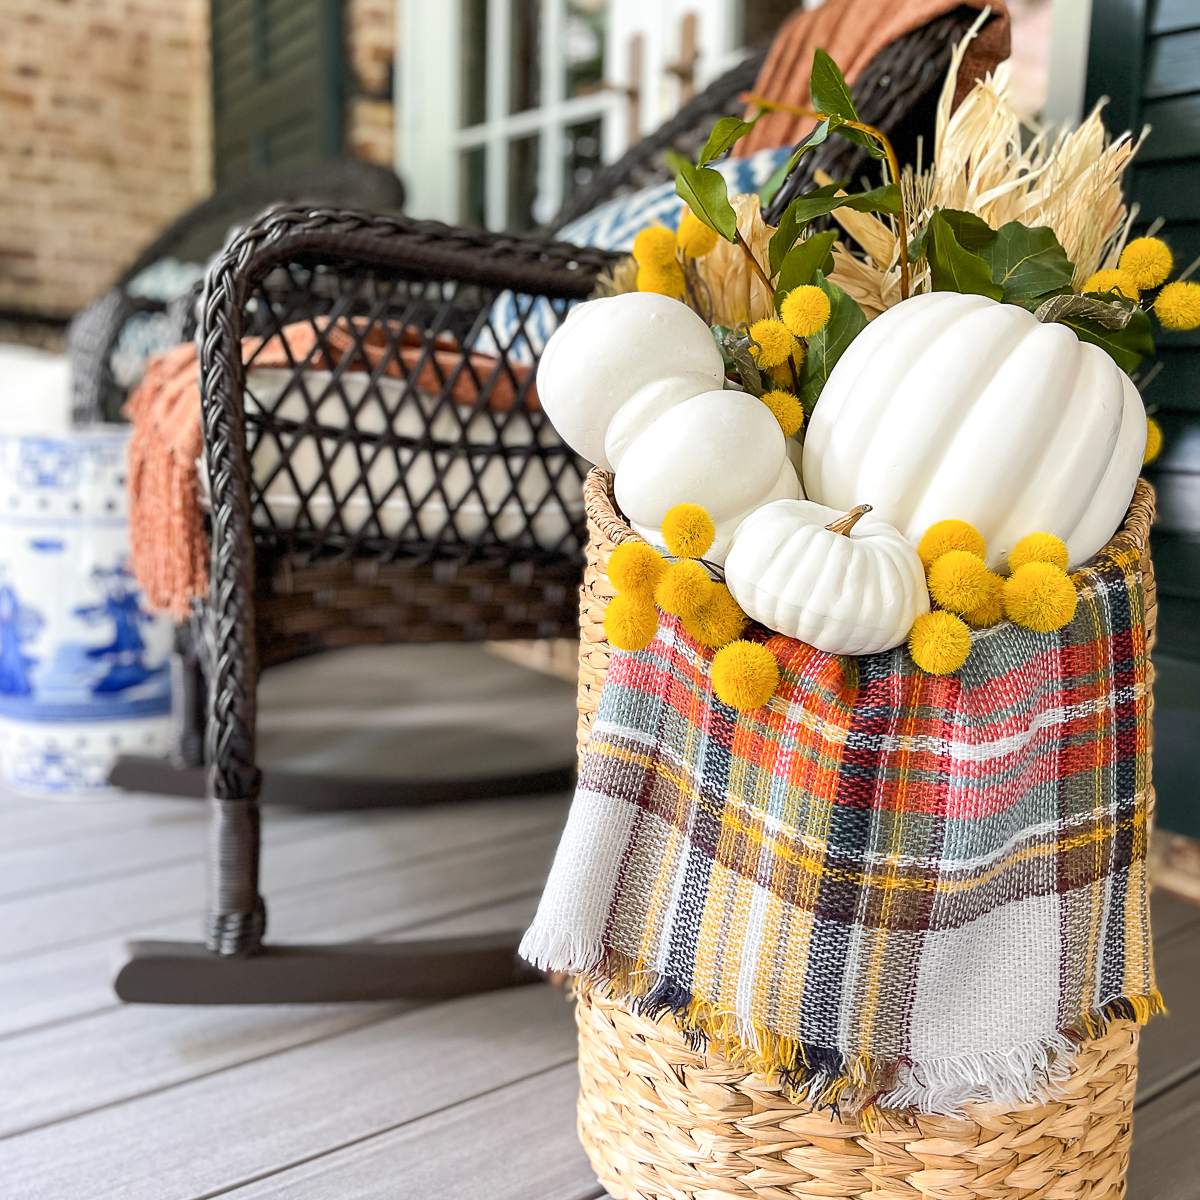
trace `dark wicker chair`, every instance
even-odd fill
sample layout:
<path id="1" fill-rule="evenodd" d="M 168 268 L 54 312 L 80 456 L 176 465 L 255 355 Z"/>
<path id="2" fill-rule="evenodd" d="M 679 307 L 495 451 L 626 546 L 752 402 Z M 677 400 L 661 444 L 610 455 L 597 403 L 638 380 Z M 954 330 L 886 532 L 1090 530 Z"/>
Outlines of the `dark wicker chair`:
<path id="1" fill-rule="evenodd" d="M 469 232 L 429 222 L 317 208 L 284 208 L 268 213 L 232 240 L 205 280 L 199 335 L 213 553 L 210 597 L 195 613 L 193 642 L 203 650 L 207 683 L 205 758 L 214 825 L 206 944 L 133 943 L 115 984 L 123 999 L 186 1003 L 319 1001 L 458 994 L 516 983 L 529 976 L 514 962 L 518 934 L 434 942 L 274 948 L 263 946 L 266 917 L 258 887 L 260 774 L 255 754 L 255 698 L 260 666 L 328 647 L 370 642 L 556 636 L 574 634 L 584 531 L 578 500 L 585 465 L 557 439 L 529 398 L 538 338 L 493 326 L 493 304 L 503 292 L 537 298 L 541 312 L 561 321 L 568 303 L 590 295 L 597 273 L 617 257 L 540 237 Z M 890 46 L 853 89 L 863 116 L 894 132 L 932 105 L 963 18 L 956 13 Z M 700 140 L 754 77 L 747 63 L 696 100 L 645 153 L 638 147 L 604 177 L 609 190 L 643 180 L 664 146 Z M 291 364 L 285 386 L 268 400 L 244 392 L 243 335 L 270 337 L 299 320 L 315 332 L 314 352 Z M 297 447 L 305 442 L 322 446 L 318 479 L 289 478 L 299 507 L 286 523 L 270 504 L 270 481 L 291 470 Z M 324 361 L 331 320 L 350 319 L 354 347 L 318 387 L 307 372 Z M 847 175 L 857 148 L 831 148 L 808 158 L 786 191 L 804 190 L 816 168 Z M 333 460 L 348 453 L 357 465 L 349 486 L 334 483 Z M 415 514 L 434 495 L 442 517 L 432 525 Z M 497 493 L 483 486 L 487 471 L 501 471 L 508 484 Z M 384 494 L 372 489 L 372 467 L 387 462 Z M 353 490 L 359 516 L 343 520 L 340 503 Z M 255 457 L 269 445 L 274 466 L 264 479 Z M 383 406 L 384 422 L 361 420 L 368 403 Z M 465 496 L 475 497 L 471 522 L 460 521 Z M 387 503 L 400 495 L 402 518 L 388 518 Z M 472 353 L 489 335 L 496 357 Z M 423 455 L 420 488 L 409 479 Z M 468 432 L 482 421 L 484 437 Z"/>

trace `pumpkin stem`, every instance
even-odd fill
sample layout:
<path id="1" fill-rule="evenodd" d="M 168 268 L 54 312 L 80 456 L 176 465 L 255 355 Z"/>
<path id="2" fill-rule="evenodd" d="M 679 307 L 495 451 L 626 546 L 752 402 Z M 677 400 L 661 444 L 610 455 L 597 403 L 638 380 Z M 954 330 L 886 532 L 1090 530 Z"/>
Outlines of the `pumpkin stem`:
<path id="1" fill-rule="evenodd" d="M 861 504 L 824 527 L 831 532 L 848 536 L 861 517 L 872 510 L 872 506 L 868 504 Z"/>

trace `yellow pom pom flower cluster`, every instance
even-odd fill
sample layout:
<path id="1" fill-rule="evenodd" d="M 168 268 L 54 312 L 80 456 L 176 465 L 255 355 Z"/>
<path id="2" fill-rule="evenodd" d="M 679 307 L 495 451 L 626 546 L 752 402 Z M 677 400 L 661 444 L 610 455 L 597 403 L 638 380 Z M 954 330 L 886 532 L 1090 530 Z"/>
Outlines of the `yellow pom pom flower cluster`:
<path id="1" fill-rule="evenodd" d="M 1189 331 L 1200 327 L 1200 284 L 1184 279 L 1166 282 L 1175 263 L 1172 253 L 1165 241 L 1155 237 L 1140 237 L 1129 242 L 1121 253 L 1118 267 L 1099 270 L 1087 279 L 1083 287 L 1083 292 L 1114 293 L 1152 310 L 1164 328 L 1175 331 Z M 1142 301 L 1140 294 L 1159 289 L 1152 302 Z"/>
<path id="2" fill-rule="evenodd" d="M 1162 429 L 1158 422 L 1152 417 L 1147 417 L 1147 438 L 1143 461 L 1144 465 L 1153 462 L 1161 452 L 1163 441 Z"/>
<path id="3" fill-rule="evenodd" d="M 688 258 L 701 258 L 710 253 L 716 246 L 718 239 L 717 231 L 703 224 L 691 211 L 685 211 L 676 234 L 676 246 Z"/>
<path id="4" fill-rule="evenodd" d="M 680 503 L 665 515 L 662 531 L 669 553 L 679 561 L 668 563 L 659 552 L 643 541 L 624 543 L 612 550 L 606 573 L 617 594 L 608 604 L 604 621 L 605 635 L 614 647 L 631 652 L 647 648 L 657 634 L 659 609 L 679 618 L 686 633 L 699 644 L 717 650 L 711 669 L 714 691 L 721 701 L 743 711 L 763 706 L 775 692 L 779 679 L 778 666 L 771 651 L 758 643 L 739 641 L 748 620 L 725 584 L 714 581 L 699 558 L 711 548 L 716 530 L 709 514 L 700 506 Z"/>
<path id="5" fill-rule="evenodd" d="M 1141 290 L 1148 290 L 1159 286 L 1166 281 L 1173 267 L 1173 256 L 1168 246 L 1160 239 L 1152 237 L 1141 237 L 1129 242 L 1124 248 L 1119 259 L 1119 268 L 1130 276 L 1135 286 Z"/>
<path id="6" fill-rule="evenodd" d="M 1083 292 L 1088 293 L 1114 293 L 1128 300 L 1137 301 L 1140 295 L 1140 290 L 1135 275 L 1131 272 L 1118 267 L 1096 271 L 1083 284 Z"/>
<path id="7" fill-rule="evenodd" d="M 1020 540 L 1008 557 L 1011 576 L 1007 580 L 987 569 L 985 541 L 979 531 L 964 521 L 946 520 L 931 526 L 919 543 L 918 553 L 924 563 L 930 598 L 937 607 L 917 619 L 909 636 L 909 650 L 917 666 L 933 675 L 954 673 L 965 663 L 971 648 L 971 629 L 985 629 L 1005 618 L 1041 633 L 1059 629 L 1072 619 L 1076 605 L 1076 590 L 1066 572 L 1069 556 L 1065 543 L 1053 534 L 1036 532 Z"/>
<path id="8" fill-rule="evenodd" d="M 786 295 L 780 308 L 780 315 L 783 322 L 796 338 L 809 338 L 821 330 L 829 320 L 831 309 L 830 298 L 821 288 L 811 285 L 804 285 L 793 289 Z"/>
<path id="9" fill-rule="evenodd" d="M 642 230 L 636 237 L 633 249 L 633 256 L 638 265 L 637 280 L 637 290 L 645 292 L 652 292 L 675 298 L 682 296 L 686 288 L 684 269 L 677 259 L 676 250 L 676 235 L 664 227 L 652 227 Z"/>
<path id="10" fill-rule="evenodd" d="M 1188 331 L 1200 327 L 1200 284 L 1189 281 L 1175 281 L 1165 285 L 1154 302 L 1154 311 L 1163 327 L 1175 331 Z"/>
<path id="11" fill-rule="evenodd" d="M 735 641 L 720 649 L 714 657 L 711 670 L 714 693 L 725 703 L 742 711 L 748 711 L 766 704 L 779 686 L 779 669 L 774 655 L 765 645 L 746 641 Z"/>
<path id="12" fill-rule="evenodd" d="M 792 437 L 803 427 L 805 416 L 803 405 L 797 397 L 788 392 L 777 389 L 763 394 L 760 398 L 776 418 L 785 437 Z"/>
<path id="13" fill-rule="evenodd" d="M 752 342 L 757 344 L 757 351 L 752 345 L 752 353 L 756 353 L 757 365 L 766 370 L 784 365 L 796 348 L 795 338 L 786 325 L 778 319 L 770 318 L 754 322 L 749 327 L 749 334 Z"/>
<path id="14" fill-rule="evenodd" d="M 700 558 L 711 548 L 715 537 L 715 527 L 708 513 L 700 505 L 680 504 L 673 507 L 665 516 L 662 527 L 662 533 L 669 553 L 676 558 Z"/>

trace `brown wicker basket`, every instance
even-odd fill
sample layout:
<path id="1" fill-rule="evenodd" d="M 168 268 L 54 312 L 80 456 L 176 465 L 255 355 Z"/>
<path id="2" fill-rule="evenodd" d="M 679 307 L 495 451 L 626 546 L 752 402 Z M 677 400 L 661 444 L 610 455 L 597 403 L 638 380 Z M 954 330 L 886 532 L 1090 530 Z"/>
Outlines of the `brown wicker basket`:
<path id="1" fill-rule="evenodd" d="M 1113 1021 L 1104 1035 L 1081 1046 L 1069 1077 L 1053 1101 L 1019 1106 L 972 1105 L 964 1118 L 917 1115 L 908 1124 L 893 1119 L 872 1132 L 854 1120 L 787 1101 L 778 1087 L 732 1066 L 720 1056 L 690 1047 L 670 1021 L 652 1021 L 585 987 L 578 999 L 580 1091 L 577 1129 L 598 1178 L 616 1200 L 817 1200 L 866 1196 L 894 1200 L 1121 1200 L 1131 1141 L 1139 1029 L 1132 1021 Z M 603 632 L 604 609 L 614 593 L 604 571 L 613 546 L 639 537 L 615 511 L 611 476 L 593 468 L 585 483 L 589 544 L 580 615 L 579 747 L 588 739 L 611 651 Z M 1152 640 L 1156 613 L 1154 580 L 1147 551 L 1144 557 L 1147 634 Z M 1148 535 L 1153 503 L 1150 489 L 1141 484 L 1135 503 L 1139 535 Z"/>

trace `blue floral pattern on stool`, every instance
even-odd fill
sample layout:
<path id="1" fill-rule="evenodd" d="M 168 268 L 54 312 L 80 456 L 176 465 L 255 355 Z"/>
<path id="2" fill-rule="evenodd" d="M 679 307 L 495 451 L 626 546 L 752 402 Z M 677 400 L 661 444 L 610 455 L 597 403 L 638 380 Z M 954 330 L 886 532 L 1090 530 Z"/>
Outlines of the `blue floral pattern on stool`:
<path id="1" fill-rule="evenodd" d="M 0 770 L 9 784 L 47 794 L 88 793 L 104 788 L 111 762 L 118 753 L 166 754 L 174 738 L 170 673 L 173 622 L 148 610 L 130 570 L 125 490 L 127 430 L 84 430 L 64 437 L 0 437 Z"/>

